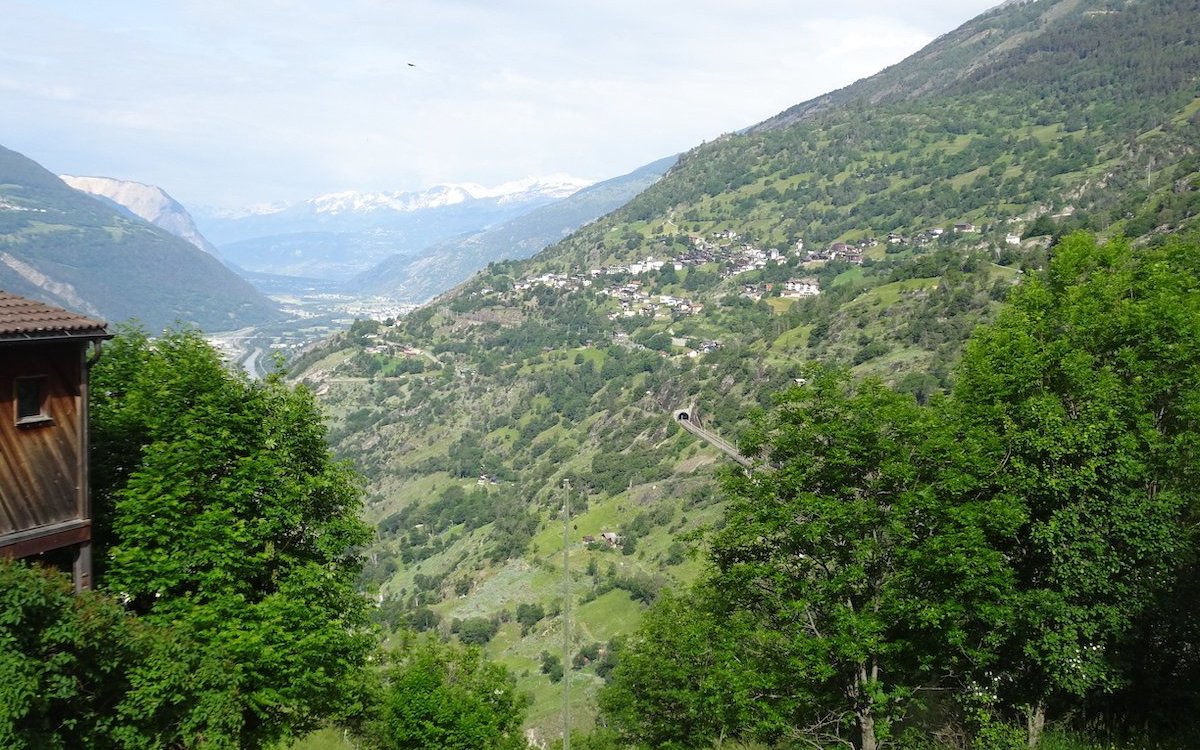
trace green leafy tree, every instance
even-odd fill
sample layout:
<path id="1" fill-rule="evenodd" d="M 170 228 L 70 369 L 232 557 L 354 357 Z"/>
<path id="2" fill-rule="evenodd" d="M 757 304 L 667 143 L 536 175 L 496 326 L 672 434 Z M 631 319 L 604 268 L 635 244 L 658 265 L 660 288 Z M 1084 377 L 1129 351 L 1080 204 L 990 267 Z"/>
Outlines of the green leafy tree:
<path id="1" fill-rule="evenodd" d="M 547 674 L 552 682 L 556 683 L 562 679 L 564 674 L 564 669 L 561 658 L 559 656 L 548 651 L 542 651 L 540 658 L 541 659 L 540 670 L 543 674 Z"/>
<path id="2" fill-rule="evenodd" d="M 972 528 L 982 513 L 968 502 L 957 503 L 953 492 L 966 457 L 936 412 L 920 408 L 913 399 L 873 381 L 851 384 L 844 373 L 812 368 L 806 385 L 782 393 L 771 413 L 758 418 L 743 444 L 746 455 L 764 455 L 768 464 L 757 471 L 730 473 L 725 484 L 730 498 L 724 527 L 711 538 L 711 554 L 716 567 L 710 586 L 736 611 L 748 611 L 781 642 L 779 662 L 798 694 L 809 695 L 807 710 L 794 717 L 805 735 L 838 734 L 845 725 L 853 728 L 846 740 L 865 750 L 873 750 L 887 741 L 917 682 L 946 649 L 972 650 L 980 643 L 971 626 L 973 603 L 1005 580 L 1000 558 Z M 803 729 L 808 716 L 820 720 L 810 729 Z"/>
<path id="3" fill-rule="evenodd" d="M 480 646 L 486 645 L 499 629 L 497 623 L 487 617 L 471 617 L 461 622 L 458 632 L 459 638 L 464 644 Z"/>
<path id="4" fill-rule="evenodd" d="M 76 597 L 67 578 L 50 571 L 0 559 L 0 681 L 0 746 L 14 750 L 75 747 L 79 737 L 90 747 L 115 747 L 116 708 L 130 689 L 128 670 L 141 656 L 133 623 L 118 605 L 88 591 Z"/>
<path id="5" fill-rule="evenodd" d="M 225 663 L 204 657 L 175 630 L 147 626 L 125 611 L 118 602 L 96 592 L 75 593 L 69 579 L 55 571 L 0 560 L 0 716 L 0 746 L 14 750 L 67 748 L 146 749 L 169 747 L 237 748 L 239 709 L 228 697 L 233 689 Z"/>
<path id="6" fill-rule="evenodd" d="M 236 747 L 257 747 L 312 727 L 347 708 L 354 675 L 371 647 L 364 600 L 353 589 L 361 565 L 354 551 L 369 535 L 357 517 L 359 494 L 350 470 L 330 460 L 320 413 L 308 392 L 287 388 L 277 375 L 259 383 L 230 372 L 196 331 L 174 331 L 152 341 L 136 330 L 118 336 L 93 371 L 93 443 L 97 475 L 95 504 L 108 510 L 98 535 L 110 544 L 103 583 L 147 623 L 170 628 L 193 647 L 192 663 L 220 663 L 228 676 L 226 692 L 183 703 L 167 691 L 143 690 L 146 711 L 179 710 L 181 726 L 194 726 L 217 705 L 236 705 Z M 185 741 L 205 743 L 198 733 Z M 147 681 L 170 676 L 145 675 Z"/>
<path id="7" fill-rule="evenodd" d="M 716 740 L 735 737 L 776 739 L 790 732 L 790 720 L 802 698 L 796 699 L 769 656 L 775 655 L 770 634 L 762 632 L 745 612 L 730 614 L 713 605 L 716 598 L 703 590 L 683 595 L 667 595 L 647 611 L 636 634 L 620 647 L 617 666 L 612 670 L 609 684 L 601 692 L 599 702 L 604 719 L 626 743 L 641 747 L 672 748 L 710 748 Z"/>
<path id="8" fill-rule="evenodd" d="M 523 636 L 527 634 L 533 627 L 545 617 L 545 611 L 541 604 L 535 603 L 522 603 L 517 606 L 515 615 L 517 621 L 521 626 Z"/>
<path id="9" fill-rule="evenodd" d="M 516 689 L 514 679 L 503 667 L 486 660 L 479 648 L 458 646 L 426 637 L 408 639 L 394 656 L 394 662 L 385 669 L 379 695 L 361 732 L 365 747 L 380 750 L 443 748 L 450 750 L 521 750 L 527 746 L 521 732 L 527 701 Z"/>
<path id="10" fill-rule="evenodd" d="M 997 323 L 977 333 L 969 345 L 953 395 L 985 450 L 984 487 L 1019 513 L 1018 532 L 994 542 L 1008 560 L 1015 582 L 1001 665 L 991 671 L 989 690 L 1025 713 L 1030 745 L 1036 744 L 1048 712 L 1065 710 L 1090 694 L 1113 690 L 1124 678 L 1117 647 L 1160 594 L 1169 588 L 1182 555 L 1194 546 L 1195 457 L 1200 416 L 1200 266 L 1195 247 L 1177 242 L 1163 249 L 1135 252 L 1122 240 L 1100 245 L 1090 236 L 1077 233 L 1057 246 L 1047 272 L 1015 289 Z"/>
<path id="11" fill-rule="evenodd" d="M 755 471 L 728 473 L 725 486 L 730 501 L 723 524 L 709 539 L 713 570 L 687 598 L 668 598 L 649 610 L 637 635 L 623 649 L 600 703 L 605 716 L 627 741 L 649 746 L 701 747 L 726 738 L 773 741 L 783 737 L 816 745 L 847 745 L 871 750 L 888 742 L 915 689 L 933 682 L 948 684 L 956 671 L 991 663 L 995 645 L 991 627 L 1005 616 L 1004 606 L 989 603 L 1010 581 L 1000 553 L 987 546 L 988 537 L 1013 528 L 1013 521 L 989 500 L 970 496 L 974 454 L 941 411 L 919 407 L 913 399 L 873 381 L 852 384 L 844 373 L 811 367 L 804 386 L 781 394 L 773 411 L 757 416 L 742 448 L 766 460 Z"/>

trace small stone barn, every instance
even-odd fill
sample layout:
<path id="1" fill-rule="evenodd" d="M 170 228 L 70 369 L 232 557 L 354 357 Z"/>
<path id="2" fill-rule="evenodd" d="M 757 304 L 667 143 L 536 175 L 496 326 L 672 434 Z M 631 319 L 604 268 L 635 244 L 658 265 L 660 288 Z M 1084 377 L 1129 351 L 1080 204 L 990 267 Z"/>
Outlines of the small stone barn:
<path id="1" fill-rule="evenodd" d="M 72 567 L 76 589 L 91 588 L 91 513 L 88 490 L 88 368 L 102 341 L 110 337 L 103 322 L 0 290 L 0 555 L 11 558 L 43 557 L 47 562 Z"/>

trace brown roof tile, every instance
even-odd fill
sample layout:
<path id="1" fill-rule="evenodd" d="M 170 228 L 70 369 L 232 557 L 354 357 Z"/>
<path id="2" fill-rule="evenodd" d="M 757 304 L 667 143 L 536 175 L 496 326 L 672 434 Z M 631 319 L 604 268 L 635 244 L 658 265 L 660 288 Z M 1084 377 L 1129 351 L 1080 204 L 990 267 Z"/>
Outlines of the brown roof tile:
<path id="1" fill-rule="evenodd" d="M 83 316 L 54 306 L 31 300 L 0 290 L 0 341 L 39 339 L 71 337 L 94 337 L 107 336 L 104 321 Z"/>

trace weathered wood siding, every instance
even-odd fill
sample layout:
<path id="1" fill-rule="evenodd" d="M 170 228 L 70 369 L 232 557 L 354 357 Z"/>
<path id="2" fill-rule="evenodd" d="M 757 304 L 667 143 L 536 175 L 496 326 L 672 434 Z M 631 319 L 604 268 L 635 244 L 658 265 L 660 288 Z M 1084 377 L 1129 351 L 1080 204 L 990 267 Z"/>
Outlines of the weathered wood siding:
<path id="1" fill-rule="evenodd" d="M 71 341 L 62 343 L 0 345 L 0 536 L 16 532 L 88 517 L 85 495 L 84 412 L 82 385 L 82 342 Z M 44 375 L 45 411 L 52 421 L 29 425 L 16 425 L 15 378 Z"/>

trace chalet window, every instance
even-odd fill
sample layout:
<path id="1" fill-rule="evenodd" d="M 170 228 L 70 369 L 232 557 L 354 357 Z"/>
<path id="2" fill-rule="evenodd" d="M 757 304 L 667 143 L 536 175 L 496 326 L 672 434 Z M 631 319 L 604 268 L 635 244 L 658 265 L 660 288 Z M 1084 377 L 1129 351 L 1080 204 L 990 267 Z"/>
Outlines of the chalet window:
<path id="1" fill-rule="evenodd" d="M 16 379 L 15 383 L 16 399 L 16 424 L 23 425 L 40 423 L 52 421 L 45 409 L 46 393 L 46 377 L 25 377 Z"/>

